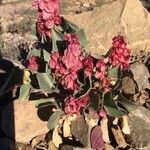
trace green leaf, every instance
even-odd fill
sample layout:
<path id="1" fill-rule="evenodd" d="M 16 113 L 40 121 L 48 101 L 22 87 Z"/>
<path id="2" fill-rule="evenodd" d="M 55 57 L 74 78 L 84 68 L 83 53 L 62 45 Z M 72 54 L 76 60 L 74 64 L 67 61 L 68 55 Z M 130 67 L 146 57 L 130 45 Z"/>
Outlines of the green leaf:
<path id="1" fill-rule="evenodd" d="M 116 66 L 108 70 L 108 78 L 114 79 L 111 81 L 111 83 L 113 86 L 113 91 L 117 90 L 119 87 L 121 83 L 121 78 L 122 74 L 121 71 L 120 66 Z"/>
<path id="2" fill-rule="evenodd" d="M 69 32 L 77 34 L 79 38 L 80 44 L 85 48 L 86 48 L 88 43 L 86 37 L 84 30 L 79 28 L 78 26 L 73 23 L 72 23 L 69 21 L 63 18 L 62 25 L 61 25 L 63 29 L 67 32 Z"/>
<path id="3" fill-rule="evenodd" d="M 53 113 L 50 117 L 48 121 L 48 126 L 49 130 L 51 130 L 55 128 L 56 126 L 57 124 L 58 126 L 58 122 L 59 118 L 65 113 L 62 111 L 57 111 Z"/>
<path id="4" fill-rule="evenodd" d="M 72 31 L 77 32 L 80 28 L 75 24 L 67 20 L 66 20 L 68 23 Z"/>
<path id="5" fill-rule="evenodd" d="M 117 80 L 119 79 L 120 75 L 120 66 L 116 66 L 108 70 L 108 77 L 113 78 Z"/>
<path id="6" fill-rule="evenodd" d="M 37 100 L 36 101 L 36 105 L 35 103 L 36 107 L 39 107 L 52 105 L 57 105 L 54 103 L 56 103 L 54 98 L 44 98 L 46 99 L 42 98 Z"/>
<path id="7" fill-rule="evenodd" d="M 48 65 L 48 63 L 46 63 L 46 68 L 45 72 L 49 75 L 51 74 L 51 70 Z"/>
<path id="8" fill-rule="evenodd" d="M 88 44 L 85 33 L 83 29 L 78 30 L 77 32 L 79 39 L 81 45 L 85 48 L 87 48 L 87 44 Z"/>
<path id="9" fill-rule="evenodd" d="M 95 110 L 97 111 L 100 107 L 101 99 L 102 93 L 100 92 L 94 91 L 96 92 L 92 91 L 94 92 L 91 92 L 90 97 L 90 105 L 89 106 Z"/>
<path id="10" fill-rule="evenodd" d="M 37 77 L 40 88 L 45 92 L 48 93 L 52 91 L 52 88 L 54 88 L 53 82 L 54 84 L 54 82 L 50 75 L 49 75 L 45 73 L 37 73 Z"/>
<path id="11" fill-rule="evenodd" d="M 48 51 L 43 49 L 43 51 L 44 61 L 49 62 L 50 58 L 50 53 L 48 52 L 46 52 Z"/>
<path id="12" fill-rule="evenodd" d="M 104 96 L 104 100 L 103 104 L 106 111 L 109 116 L 115 117 L 119 117 L 124 115 L 127 113 L 124 111 L 119 109 L 116 104 L 112 97 L 111 93 L 106 93 Z"/>
<path id="13" fill-rule="evenodd" d="M 128 100 L 121 94 L 120 94 L 117 100 L 117 102 L 121 104 L 128 112 L 135 111 L 133 110 L 137 109 L 137 106 L 133 103 Z"/>
<path id="14" fill-rule="evenodd" d="M 59 41 L 63 41 L 64 40 L 64 36 L 58 29 L 54 28 L 52 30 L 52 34 L 54 35 L 55 39 Z"/>
<path id="15" fill-rule="evenodd" d="M 35 56 L 40 57 L 41 55 L 41 51 L 40 50 L 32 49 L 34 50 L 30 50 L 28 57 L 33 56 Z"/>
<path id="16" fill-rule="evenodd" d="M 79 30 L 79 27 L 73 23 L 64 18 L 63 17 L 61 26 L 64 30 L 64 31 L 68 32 L 75 33 Z"/>
<path id="17" fill-rule="evenodd" d="M 86 85 L 82 86 L 84 84 L 81 84 L 82 88 L 81 87 L 79 91 L 75 91 L 74 94 L 75 97 L 81 98 L 89 94 L 92 88 L 92 84 L 91 77 L 88 77 L 87 79 L 86 77 L 85 84 Z"/>
<path id="18" fill-rule="evenodd" d="M 17 98 L 21 101 L 27 101 L 28 99 L 29 94 L 31 89 L 31 84 L 23 84 L 20 89 L 20 91 L 19 98 Z"/>
<path id="19" fill-rule="evenodd" d="M 55 51 L 59 50 L 58 49 L 57 42 L 59 41 L 63 41 L 64 39 L 64 35 L 60 32 L 57 30 L 53 28 L 52 31 L 52 42 L 53 48 L 51 48 Z"/>

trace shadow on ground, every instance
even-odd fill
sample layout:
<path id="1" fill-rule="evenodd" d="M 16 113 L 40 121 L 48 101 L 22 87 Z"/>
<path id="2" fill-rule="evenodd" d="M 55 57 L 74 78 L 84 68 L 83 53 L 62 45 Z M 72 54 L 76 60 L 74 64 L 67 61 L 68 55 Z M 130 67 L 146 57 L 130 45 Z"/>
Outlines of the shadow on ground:
<path id="1" fill-rule="evenodd" d="M 10 88 L 10 85 L 12 85 L 16 82 L 15 79 L 11 78 L 11 76 L 10 76 L 13 70 L 16 69 L 20 70 L 19 67 L 17 68 L 13 63 L 8 60 L 4 59 L 1 56 L 0 61 L 0 123 L 3 121 L 1 121 L 2 117 L 2 113 L 6 105 L 15 99 L 16 99 L 17 95 L 17 90 L 15 91 Z M 9 113 L 10 113 L 12 117 L 8 120 L 5 120 L 9 123 L 7 124 L 11 124 L 8 129 L 12 136 L 11 137 L 11 138 L 6 136 L 4 132 L 2 130 L 2 124 L 0 124 L 0 148 L 2 150 L 16 150 L 15 137 L 15 130 L 14 113 L 14 109 L 13 102 L 9 109 Z"/>

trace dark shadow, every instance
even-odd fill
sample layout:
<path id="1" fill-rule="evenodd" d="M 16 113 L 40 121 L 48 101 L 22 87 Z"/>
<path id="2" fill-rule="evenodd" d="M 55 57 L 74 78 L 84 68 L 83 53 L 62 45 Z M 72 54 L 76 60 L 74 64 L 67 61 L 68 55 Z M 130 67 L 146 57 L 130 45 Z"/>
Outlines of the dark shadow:
<path id="1" fill-rule="evenodd" d="M 50 98 L 54 98 L 56 103 L 59 107 L 61 107 L 65 104 L 63 102 L 66 96 L 69 95 L 68 91 L 66 90 L 60 90 L 60 93 L 59 94 L 55 92 L 54 92 L 50 94 L 49 93 L 47 98 L 45 95 L 44 95 L 40 93 L 31 94 L 30 98 L 33 100 L 48 98 L 48 97 Z M 50 117 L 54 112 L 54 111 L 52 110 L 57 109 L 55 104 L 53 105 L 52 103 L 46 102 L 44 103 L 43 103 L 39 105 L 38 106 L 37 114 L 39 118 L 43 121 L 48 121 Z"/>
<path id="2" fill-rule="evenodd" d="M 11 102 L 15 99 L 16 99 L 18 95 L 17 94 L 18 89 L 15 87 L 16 81 L 19 82 L 21 82 L 22 78 L 18 81 L 16 80 L 20 74 L 20 78 L 21 76 L 22 71 L 19 68 L 19 67 L 14 66 L 14 64 L 8 60 L 1 57 L 0 60 L 0 125 L 0 150 L 16 150 L 15 137 L 15 131 L 14 112 L 14 108 L 13 103 L 9 103 Z M 1 115 L 5 113 L 5 109 L 8 104 L 9 104 L 9 108 L 7 114 L 9 115 Z M 15 70 L 13 75 L 11 78 L 10 75 L 12 70 Z M 15 75 L 15 78 L 12 77 Z M 11 80 L 8 80 L 9 79 Z M 4 86 L 5 85 L 7 86 Z M 5 88 L 2 88 L 3 87 Z"/>
<path id="3" fill-rule="evenodd" d="M 48 121 L 53 112 L 52 113 L 52 109 L 55 107 L 49 106 L 43 106 L 45 107 L 40 107 L 37 112 L 38 117 L 43 121 Z M 46 105 L 46 104 L 45 103 L 45 105 Z"/>
<path id="4" fill-rule="evenodd" d="M 144 7 L 150 12 L 150 1 L 148 0 L 140 0 Z"/>

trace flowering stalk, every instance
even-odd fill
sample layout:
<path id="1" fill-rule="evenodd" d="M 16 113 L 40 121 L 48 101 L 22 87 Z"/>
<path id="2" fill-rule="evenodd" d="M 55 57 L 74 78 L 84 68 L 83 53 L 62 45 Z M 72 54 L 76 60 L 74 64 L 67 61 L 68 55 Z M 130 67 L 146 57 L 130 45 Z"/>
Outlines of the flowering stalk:
<path id="1" fill-rule="evenodd" d="M 36 25 L 37 31 L 41 36 L 48 36 L 46 37 L 51 38 L 51 29 L 56 25 L 60 25 L 61 21 L 61 18 L 59 12 L 59 0 L 34 0 L 33 5 L 37 10 L 37 15 L 38 17 Z"/>
<path id="2" fill-rule="evenodd" d="M 129 62 L 131 50 L 126 47 L 127 45 L 127 44 L 124 39 L 123 36 L 119 35 L 117 36 L 116 36 L 111 40 L 113 40 L 112 44 L 111 53 L 109 57 L 109 62 L 113 65 L 111 66 L 115 66 L 120 65 L 122 69 L 127 69 L 129 66 Z"/>

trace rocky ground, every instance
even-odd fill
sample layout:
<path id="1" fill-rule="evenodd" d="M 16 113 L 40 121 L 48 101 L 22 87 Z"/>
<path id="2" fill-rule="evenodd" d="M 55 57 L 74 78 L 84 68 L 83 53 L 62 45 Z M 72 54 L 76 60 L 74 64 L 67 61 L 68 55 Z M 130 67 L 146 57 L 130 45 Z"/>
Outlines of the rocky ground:
<path id="1" fill-rule="evenodd" d="M 143 7 L 145 6 L 148 10 L 150 6 L 148 1 L 145 0 L 141 2 L 137 0 L 125 0 L 121 1 L 117 0 L 96 0 L 96 5 L 86 5 L 77 3 L 77 0 L 61 0 L 61 10 L 63 15 L 68 19 L 85 29 L 89 43 L 88 49 L 95 55 L 104 54 L 110 47 L 111 38 L 119 32 L 120 32 L 127 38 L 132 50 L 132 56 L 131 63 L 138 61 L 131 65 L 132 73 L 134 75 L 134 79 L 126 75 L 123 80 L 123 89 L 125 94 L 140 107 L 129 115 L 129 125 L 132 133 L 127 137 L 125 137 L 126 141 L 130 146 L 130 150 L 132 149 L 150 150 L 150 86 L 149 82 L 150 76 L 150 35 L 148 34 L 150 31 L 150 13 Z M 5 150 L 13 150 L 18 147 L 19 150 L 41 149 L 45 149 L 54 150 L 56 149 L 49 140 L 50 133 L 46 134 L 48 132 L 46 119 L 43 121 L 38 117 L 36 108 L 35 110 L 34 102 L 18 104 L 16 101 L 10 102 L 13 96 L 15 100 L 15 95 L 11 92 L 1 97 L 0 108 L 0 115 L 3 112 L 1 123 L 2 125 L 2 131 L 0 128 L 0 149 Z M 18 1 L 14 0 L 5 0 L 4 3 L 0 7 L 0 51 L 2 55 L 6 60 L 10 60 L 17 64 L 23 61 L 22 53 L 27 52 L 34 41 L 34 39 L 31 33 L 35 26 L 36 17 L 35 16 L 35 11 L 32 7 L 30 0 L 22 0 Z M 68 150 L 74 148 L 63 145 L 61 149 Z M 4 63 L 0 60 L 0 72 L 4 67 Z M 11 64 L 6 70 L 9 71 L 14 64 Z M 109 145 L 107 150 L 111 150 L 115 149 Z M 5 79 L 1 77 L 2 81 L 0 83 Z M 13 140 L 17 139 L 17 143 Z M 78 147 L 73 149 L 79 149 Z"/>

